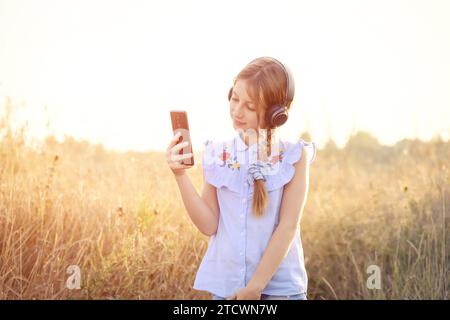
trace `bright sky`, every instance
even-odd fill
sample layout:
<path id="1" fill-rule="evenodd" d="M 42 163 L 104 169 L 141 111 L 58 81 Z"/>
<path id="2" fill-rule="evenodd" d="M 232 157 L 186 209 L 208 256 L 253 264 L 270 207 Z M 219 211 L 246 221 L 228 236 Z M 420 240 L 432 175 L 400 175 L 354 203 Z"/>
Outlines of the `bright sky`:
<path id="1" fill-rule="evenodd" d="M 203 1 L 73 0 L 0 0 L 0 113 L 4 108 L 6 97 L 11 97 L 15 107 L 17 123 L 28 121 L 31 135 L 38 138 L 51 133 L 62 139 L 64 133 L 118 150 L 165 150 L 172 136 L 169 111 L 173 109 L 187 109 L 195 152 L 206 139 L 222 139 L 234 134 L 228 110 L 227 92 L 236 74 L 252 59 L 266 55 L 276 57 L 290 66 L 296 81 L 296 97 L 288 122 L 279 130 L 282 138 L 293 140 L 304 130 L 309 130 L 314 140 L 321 148 L 330 135 L 341 147 L 353 130 L 361 129 L 372 133 L 384 144 L 392 144 L 405 137 L 428 140 L 438 133 L 447 140 L 450 136 L 450 0 L 305 1 Z"/>

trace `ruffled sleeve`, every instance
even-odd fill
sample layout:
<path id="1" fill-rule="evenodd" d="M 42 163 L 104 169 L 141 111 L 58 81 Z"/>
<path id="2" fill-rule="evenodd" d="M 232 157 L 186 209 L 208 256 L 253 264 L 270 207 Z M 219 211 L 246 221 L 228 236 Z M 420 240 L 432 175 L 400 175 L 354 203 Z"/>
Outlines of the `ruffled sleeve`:
<path id="1" fill-rule="evenodd" d="M 301 139 L 296 143 L 284 142 L 284 150 L 282 160 L 279 164 L 278 168 L 279 172 L 267 176 L 266 187 L 268 191 L 279 189 L 292 180 L 295 173 L 295 168 L 294 166 L 297 161 L 301 159 L 302 154 L 303 150 L 303 145 L 308 151 L 308 160 L 311 165 L 315 161 L 317 150 L 315 142 L 307 142 Z"/>
<path id="2" fill-rule="evenodd" d="M 205 145 L 202 164 L 205 181 L 217 188 L 220 188 L 224 186 L 235 192 L 240 192 L 240 179 L 237 170 L 234 172 L 230 170 L 223 159 L 226 159 L 232 156 L 231 144 L 226 142 L 215 142 L 208 140 L 203 144 Z"/>

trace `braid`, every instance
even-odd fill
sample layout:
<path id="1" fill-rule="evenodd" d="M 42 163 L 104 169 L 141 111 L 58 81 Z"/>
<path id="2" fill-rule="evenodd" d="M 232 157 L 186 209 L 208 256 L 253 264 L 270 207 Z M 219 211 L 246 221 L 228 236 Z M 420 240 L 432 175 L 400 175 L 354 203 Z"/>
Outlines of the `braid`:
<path id="1" fill-rule="evenodd" d="M 257 217 L 262 216 L 268 205 L 268 194 L 266 189 L 264 180 L 254 180 L 254 187 L 252 207 L 253 214 Z M 257 132 L 257 158 L 259 159 L 264 156 L 264 152 L 260 152 L 259 133 L 259 129 Z"/>
<path id="2" fill-rule="evenodd" d="M 272 135 L 272 131 L 271 129 L 267 129 L 267 146 L 268 144 L 267 153 L 268 158 L 271 154 L 271 145 Z"/>

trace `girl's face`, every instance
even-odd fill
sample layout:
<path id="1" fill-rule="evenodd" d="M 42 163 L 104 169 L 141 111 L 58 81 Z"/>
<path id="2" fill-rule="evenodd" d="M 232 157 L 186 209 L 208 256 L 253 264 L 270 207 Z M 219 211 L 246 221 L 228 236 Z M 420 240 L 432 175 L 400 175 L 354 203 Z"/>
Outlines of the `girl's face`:
<path id="1" fill-rule="evenodd" d="M 233 89 L 232 94 L 230 101 L 230 115 L 233 122 L 233 126 L 235 130 L 245 131 L 251 129 L 257 131 L 258 127 L 258 117 L 256 109 L 256 105 L 254 103 L 247 94 L 246 85 L 245 81 L 237 80 L 235 84 Z M 264 119 L 263 115 L 260 118 L 260 128 L 264 125 L 261 121 Z"/>

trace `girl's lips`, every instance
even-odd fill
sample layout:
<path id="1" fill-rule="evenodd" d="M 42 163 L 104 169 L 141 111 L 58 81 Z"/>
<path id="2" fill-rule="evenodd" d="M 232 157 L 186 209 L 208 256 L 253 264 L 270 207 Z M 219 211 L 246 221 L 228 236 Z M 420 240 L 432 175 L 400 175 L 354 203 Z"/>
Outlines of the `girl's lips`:
<path id="1" fill-rule="evenodd" d="M 238 125 L 245 125 L 245 123 L 239 121 L 235 119 L 234 118 L 234 122 Z"/>

